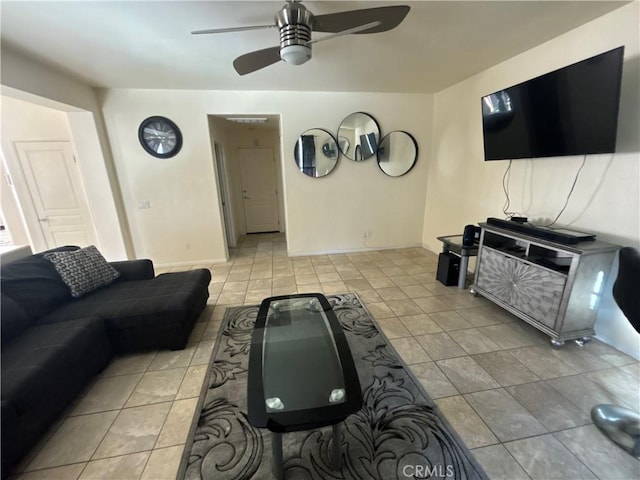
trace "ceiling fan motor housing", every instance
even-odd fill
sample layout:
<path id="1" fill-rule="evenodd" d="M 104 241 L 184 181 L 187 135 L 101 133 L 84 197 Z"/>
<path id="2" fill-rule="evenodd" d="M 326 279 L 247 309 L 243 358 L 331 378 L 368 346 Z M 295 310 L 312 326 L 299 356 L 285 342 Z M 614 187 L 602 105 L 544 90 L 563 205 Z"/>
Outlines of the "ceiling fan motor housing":
<path id="1" fill-rule="evenodd" d="M 280 57 L 287 63 L 295 65 L 299 65 L 308 61 L 311 57 L 311 46 L 310 46 L 313 18 L 313 14 L 306 9 L 301 3 L 293 2 L 285 5 L 276 15 L 275 20 L 280 32 Z"/>

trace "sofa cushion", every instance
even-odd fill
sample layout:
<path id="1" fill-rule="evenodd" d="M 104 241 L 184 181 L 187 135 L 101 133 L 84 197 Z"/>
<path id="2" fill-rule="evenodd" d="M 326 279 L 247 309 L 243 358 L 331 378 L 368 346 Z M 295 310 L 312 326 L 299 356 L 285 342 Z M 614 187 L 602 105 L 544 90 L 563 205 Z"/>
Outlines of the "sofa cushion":
<path id="1" fill-rule="evenodd" d="M 122 329 L 145 326 L 154 326 L 173 323 L 180 323 L 188 313 L 198 304 L 202 289 L 207 289 L 211 277 L 209 271 L 204 268 L 190 271 L 166 273 L 149 280 L 118 282 L 111 285 L 107 288 L 97 290 L 64 305 L 39 319 L 38 323 L 52 323 L 92 315 L 105 319 L 109 328 Z"/>
<path id="2" fill-rule="evenodd" d="M 92 364 L 84 359 L 87 349 L 95 351 L 95 345 L 102 345 L 107 337 L 103 320 L 93 317 L 60 323 L 33 327 L 2 349 L 1 358 L 2 369 L 1 384 L 1 400 L 9 401 L 18 415 L 38 405 L 49 395 L 55 395 L 64 375 L 77 375 L 77 370 L 82 371 Z M 93 376 L 97 372 L 91 371 L 87 376 Z"/>
<path id="3" fill-rule="evenodd" d="M 120 276 L 119 272 L 109 264 L 100 253 L 94 245 L 74 251 L 68 252 L 55 252 L 47 253 L 43 256 L 52 263 L 65 284 L 69 287 L 72 297 L 76 298 L 111 283 Z"/>
<path id="4" fill-rule="evenodd" d="M 95 375 L 107 365 L 112 355 L 112 350 L 105 328 L 103 320 L 93 317 L 51 325 L 31 327 L 1 351 L 1 403 L 2 423 L 0 444 L 2 464 L 2 479 L 8 477 L 12 468 L 33 446 L 59 416 L 61 412 L 72 404 L 74 398 L 82 391 Z"/>
<path id="5" fill-rule="evenodd" d="M 190 333 L 209 296 L 208 287 L 211 277 L 209 270 L 198 269 L 186 272 L 174 272 L 160 275 L 154 279 L 137 281 L 118 281 L 109 286 L 90 293 L 78 299 L 73 300 L 37 320 L 36 324 L 60 322 L 90 314 L 104 318 L 113 349 L 120 352 L 129 352 L 153 349 L 181 349 L 186 345 Z"/>
<path id="6" fill-rule="evenodd" d="M 12 298 L 31 320 L 51 311 L 63 303 L 71 300 L 69 289 L 62 280 L 51 262 L 39 255 L 32 255 L 1 266 L 0 287 L 2 293 Z"/>
<path id="7" fill-rule="evenodd" d="M 9 297 L 2 292 L 0 300 L 0 311 L 1 343 L 3 347 L 29 327 L 30 323 L 28 316 L 20 306 L 10 297 Z"/>

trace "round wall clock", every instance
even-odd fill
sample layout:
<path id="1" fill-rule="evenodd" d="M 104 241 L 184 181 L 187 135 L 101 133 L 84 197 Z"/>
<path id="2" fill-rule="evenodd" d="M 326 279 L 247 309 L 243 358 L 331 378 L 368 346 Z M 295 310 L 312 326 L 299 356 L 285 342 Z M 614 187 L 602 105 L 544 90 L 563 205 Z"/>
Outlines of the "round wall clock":
<path id="1" fill-rule="evenodd" d="M 138 130 L 138 137 L 141 144 L 145 151 L 154 156 L 160 158 L 169 158 L 175 155 L 180 151 L 182 144 L 182 136 L 180 131 L 176 124 L 167 118 L 160 116 L 153 116 L 144 120 L 141 124 Z"/>

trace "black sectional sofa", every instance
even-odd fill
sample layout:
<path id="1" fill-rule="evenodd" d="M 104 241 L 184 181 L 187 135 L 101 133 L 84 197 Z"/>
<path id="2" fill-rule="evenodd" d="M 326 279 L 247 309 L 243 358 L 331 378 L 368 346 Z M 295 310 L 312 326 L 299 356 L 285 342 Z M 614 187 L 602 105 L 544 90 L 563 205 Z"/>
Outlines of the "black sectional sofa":
<path id="1" fill-rule="evenodd" d="M 2 478 L 6 477 L 12 468 L 94 376 L 108 364 L 114 352 L 132 352 L 153 349 L 184 349 L 195 322 L 206 305 L 211 274 L 205 269 L 155 275 L 151 260 L 110 262 L 120 276 L 112 283 L 77 298 L 73 297 L 53 265 L 41 252 L 3 265 L 0 270 L 1 310 L 1 404 Z M 79 247 L 62 247 L 53 251 L 74 251 Z"/>

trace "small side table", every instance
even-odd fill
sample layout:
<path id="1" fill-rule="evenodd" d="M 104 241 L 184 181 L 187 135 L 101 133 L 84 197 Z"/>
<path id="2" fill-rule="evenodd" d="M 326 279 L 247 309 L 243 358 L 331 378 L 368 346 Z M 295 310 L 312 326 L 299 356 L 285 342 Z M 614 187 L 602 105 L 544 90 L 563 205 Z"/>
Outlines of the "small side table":
<path id="1" fill-rule="evenodd" d="M 469 258 L 472 256 L 477 256 L 478 252 L 479 242 L 474 242 L 473 246 L 463 246 L 463 235 L 452 235 L 450 236 L 445 236 L 437 237 L 437 239 L 443 243 L 443 253 L 453 253 L 461 257 L 458 282 L 458 289 L 464 289 L 465 287 Z"/>

